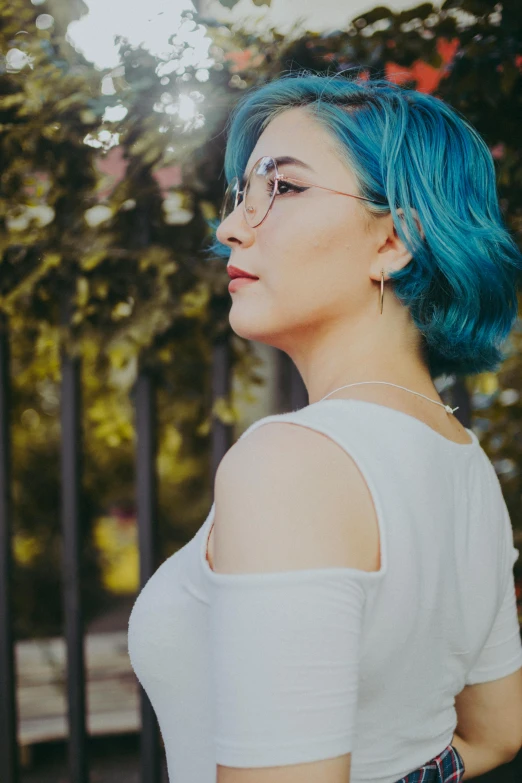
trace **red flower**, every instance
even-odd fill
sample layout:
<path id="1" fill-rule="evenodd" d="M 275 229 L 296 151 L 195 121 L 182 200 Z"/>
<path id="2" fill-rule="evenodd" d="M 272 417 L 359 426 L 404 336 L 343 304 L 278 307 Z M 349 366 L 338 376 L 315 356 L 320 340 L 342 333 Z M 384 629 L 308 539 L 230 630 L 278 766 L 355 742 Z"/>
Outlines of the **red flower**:
<path id="1" fill-rule="evenodd" d="M 128 164 L 128 160 L 124 158 L 124 152 L 122 146 L 115 146 L 106 153 L 95 158 L 95 166 L 100 173 L 105 176 L 98 191 L 98 196 L 99 200 L 103 200 L 109 196 L 119 182 L 125 178 Z"/>
<path id="2" fill-rule="evenodd" d="M 430 93 L 434 92 L 438 86 L 443 74 L 442 69 L 437 69 L 421 60 L 417 60 L 413 65 L 412 70 L 414 77 L 417 82 L 417 89 L 419 92 Z"/>
<path id="3" fill-rule="evenodd" d="M 412 70 L 403 66 L 401 66 L 391 61 L 387 61 L 385 64 L 385 75 L 387 80 L 397 84 L 401 84 L 405 82 L 413 79 Z"/>
<path id="4" fill-rule="evenodd" d="M 460 41 L 457 37 L 450 40 L 443 37 L 437 39 L 436 46 L 437 51 L 441 57 L 444 65 L 446 65 L 452 62 L 458 49 Z"/>
<path id="5" fill-rule="evenodd" d="M 443 63 L 440 68 L 435 68 L 422 60 L 416 60 L 410 68 L 401 66 L 391 61 L 386 62 L 385 67 L 385 75 L 388 80 L 398 84 L 401 84 L 407 81 L 415 81 L 417 85 L 416 89 L 420 92 L 430 93 L 434 92 L 437 88 L 441 79 L 445 77 L 449 71 L 449 66 L 454 58 L 460 42 L 458 38 L 455 38 L 450 41 L 444 38 L 438 38 L 436 44 L 436 48 L 442 59 Z"/>
<path id="6" fill-rule="evenodd" d="M 505 146 L 503 142 L 499 142 L 498 144 L 493 147 L 490 148 L 491 153 L 493 158 L 496 159 L 501 159 L 504 157 L 505 151 Z"/>
<path id="7" fill-rule="evenodd" d="M 231 73 L 237 73 L 245 70 L 249 68 L 257 67 L 262 64 L 265 56 L 259 53 L 254 56 L 252 49 L 246 49 L 244 50 L 238 50 L 233 52 L 229 52 L 224 55 L 224 60 L 230 60 L 234 63 L 229 69 Z"/>
<path id="8" fill-rule="evenodd" d="M 164 196 L 171 187 L 175 187 L 181 185 L 182 181 L 181 170 L 181 165 L 171 165 L 158 169 L 152 173 Z"/>

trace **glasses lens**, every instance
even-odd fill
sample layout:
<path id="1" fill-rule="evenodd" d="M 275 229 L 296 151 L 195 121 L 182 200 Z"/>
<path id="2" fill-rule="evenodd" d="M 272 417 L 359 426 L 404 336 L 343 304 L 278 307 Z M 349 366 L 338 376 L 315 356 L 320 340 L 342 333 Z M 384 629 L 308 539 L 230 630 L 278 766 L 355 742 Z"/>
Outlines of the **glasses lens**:
<path id="1" fill-rule="evenodd" d="M 225 192 L 222 204 L 220 216 L 220 220 L 222 223 L 236 207 L 239 202 L 238 198 L 239 182 L 237 177 L 234 177 L 230 182 Z"/>
<path id="2" fill-rule="evenodd" d="M 257 161 L 249 176 L 244 195 L 245 201 L 246 219 L 251 227 L 255 227 L 259 225 L 265 217 L 271 205 L 274 195 L 276 182 L 275 177 L 277 172 L 275 162 L 273 158 L 266 156 Z"/>

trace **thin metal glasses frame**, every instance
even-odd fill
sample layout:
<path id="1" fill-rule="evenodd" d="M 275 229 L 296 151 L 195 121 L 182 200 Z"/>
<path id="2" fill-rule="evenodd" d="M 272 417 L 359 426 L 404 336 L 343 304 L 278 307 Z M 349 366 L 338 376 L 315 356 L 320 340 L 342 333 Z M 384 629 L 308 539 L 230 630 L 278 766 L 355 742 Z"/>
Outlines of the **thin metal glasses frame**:
<path id="1" fill-rule="evenodd" d="M 234 207 L 230 214 L 238 207 L 239 196 L 245 193 L 252 175 L 261 161 L 266 159 L 270 160 L 273 165 L 273 170 L 275 171 L 273 192 L 270 197 L 270 202 L 266 213 L 260 222 L 253 227 L 259 227 L 267 217 L 273 204 L 277 190 L 279 181 L 283 181 L 293 182 L 311 187 L 316 187 L 337 194 L 347 196 L 372 203 L 378 204 L 386 206 L 387 203 L 343 192 L 324 186 L 304 181 L 300 179 L 279 174 L 275 159 L 268 156 L 263 156 L 253 165 L 245 186 L 242 190 L 236 190 Z M 239 179 L 236 175 L 230 182 L 225 193 L 220 219 L 222 223 L 225 218 L 224 211 L 227 200 L 227 196 L 234 186 L 239 186 Z M 242 202 L 247 223 L 248 223 L 248 211 L 244 197 Z"/>

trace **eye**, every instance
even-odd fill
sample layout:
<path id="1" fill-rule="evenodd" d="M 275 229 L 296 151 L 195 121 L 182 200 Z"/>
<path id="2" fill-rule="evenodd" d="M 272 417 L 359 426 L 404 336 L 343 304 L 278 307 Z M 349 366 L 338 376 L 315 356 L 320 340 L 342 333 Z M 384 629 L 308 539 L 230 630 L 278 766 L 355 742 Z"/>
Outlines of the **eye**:
<path id="1" fill-rule="evenodd" d="M 308 188 L 298 186 L 291 183 L 285 180 L 278 180 L 278 185 L 276 193 L 276 197 L 277 196 L 285 195 L 291 192 L 299 193 L 304 192 Z M 269 193 L 273 192 L 274 183 L 274 179 L 270 179 L 267 181 Z"/>

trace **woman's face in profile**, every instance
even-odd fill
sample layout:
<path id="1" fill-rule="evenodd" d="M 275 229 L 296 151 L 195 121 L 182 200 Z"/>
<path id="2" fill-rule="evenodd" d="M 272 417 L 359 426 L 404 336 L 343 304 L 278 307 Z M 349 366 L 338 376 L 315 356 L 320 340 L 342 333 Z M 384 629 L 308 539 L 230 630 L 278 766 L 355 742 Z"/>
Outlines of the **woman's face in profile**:
<path id="1" fill-rule="evenodd" d="M 217 239 L 231 249 L 229 263 L 259 278 L 231 293 L 232 303 L 229 318 L 232 329 L 240 336 L 286 349 L 294 347 L 301 338 L 311 339 L 338 319 L 359 322 L 364 312 L 370 309 L 372 319 L 377 315 L 378 287 L 381 266 L 386 269 L 386 254 L 378 251 L 383 242 L 383 232 L 376 229 L 380 221 L 370 224 L 362 201 L 313 187 L 298 193 L 281 183 L 266 219 L 254 229 L 245 220 L 242 203 L 218 226 Z M 261 135 L 248 160 L 245 171 L 237 173 L 247 177 L 253 165 L 263 156 L 291 156 L 305 162 L 310 169 L 293 164 L 279 165 L 279 174 L 360 196 L 355 177 L 335 150 L 332 138 L 304 108 L 290 108 L 272 120 Z"/>

